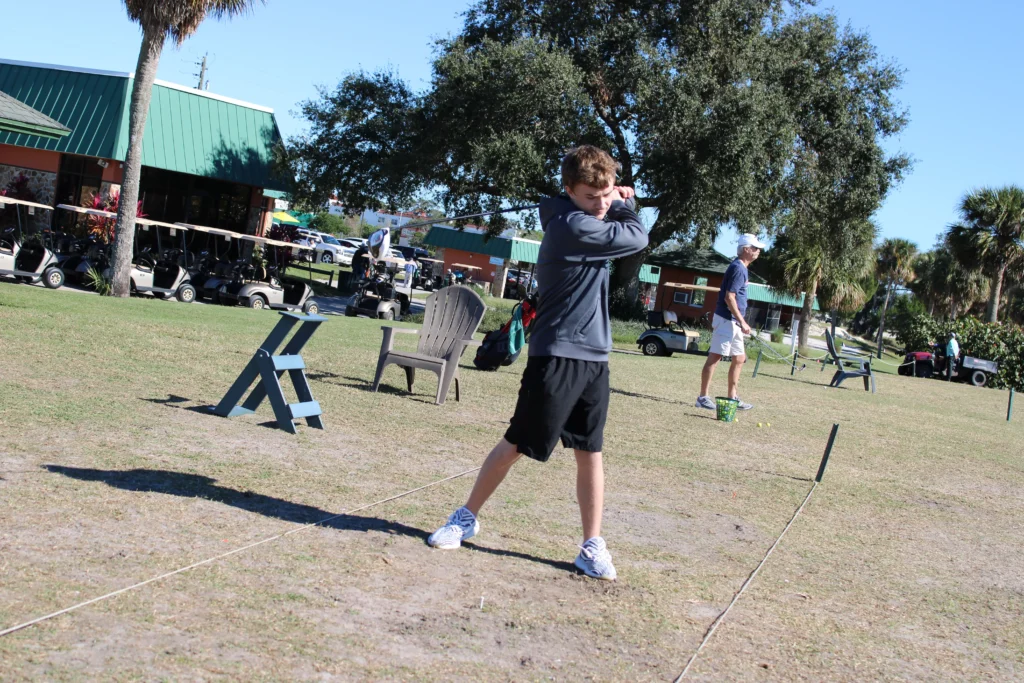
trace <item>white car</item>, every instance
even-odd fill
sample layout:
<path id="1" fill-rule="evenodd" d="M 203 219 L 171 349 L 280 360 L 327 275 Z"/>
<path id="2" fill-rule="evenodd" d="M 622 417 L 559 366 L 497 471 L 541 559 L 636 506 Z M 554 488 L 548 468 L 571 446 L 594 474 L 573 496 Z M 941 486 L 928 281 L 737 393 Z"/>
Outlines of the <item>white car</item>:
<path id="1" fill-rule="evenodd" d="M 297 242 L 313 247 L 315 260 L 322 263 L 336 263 L 344 265 L 351 265 L 353 256 L 356 250 L 339 242 L 334 236 L 316 231 L 301 228 L 296 231 L 300 238 Z"/>

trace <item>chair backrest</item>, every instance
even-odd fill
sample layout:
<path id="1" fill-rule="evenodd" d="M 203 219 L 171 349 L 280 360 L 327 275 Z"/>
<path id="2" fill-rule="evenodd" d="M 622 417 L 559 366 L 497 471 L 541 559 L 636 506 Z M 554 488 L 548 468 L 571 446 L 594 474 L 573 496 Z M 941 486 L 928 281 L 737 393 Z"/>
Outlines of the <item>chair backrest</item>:
<path id="1" fill-rule="evenodd" d="M 418 348 L 419 353 L 440 358 L 446 357 L 451 351 L 457 341 L 471 339 L 479 326 L 486 310 L 486 306 L 480 296 L 466 286 L 454 285 L 435 291 L 426 300 L 423 325 Z"/>
<path id="2" fill-rule="evenodd" d="M 838 361 L 839 355 L 836 349 L 835 343 L 830 331 L 826 329 L 825 334 L 826 341 L 829 353 L 833 358 L 834 360 Z"/>

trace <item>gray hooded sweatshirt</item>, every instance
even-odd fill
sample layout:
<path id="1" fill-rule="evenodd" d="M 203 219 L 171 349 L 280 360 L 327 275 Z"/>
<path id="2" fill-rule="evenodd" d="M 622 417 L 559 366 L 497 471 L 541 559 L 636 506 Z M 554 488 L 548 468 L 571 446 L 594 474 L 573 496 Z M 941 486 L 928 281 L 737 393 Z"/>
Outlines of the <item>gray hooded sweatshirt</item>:
<path id="1" fill-rule="evenodd" d="M 536 272 L 538 284 L 538 314 L 532 326 L 528 356 L 553 356 L 590 361 L 606 362 L 612 346 L 608 308 L 609 288 L 609 259 L 624 257 L 642 251 L 648 245 L 648 236 L 636 212 L 634 200 L 614 201 L 603 220 L 581 211 L 568 197 L 560 196 L 542 200 L 539 209 L 544 235 L 540 249 Z"/>

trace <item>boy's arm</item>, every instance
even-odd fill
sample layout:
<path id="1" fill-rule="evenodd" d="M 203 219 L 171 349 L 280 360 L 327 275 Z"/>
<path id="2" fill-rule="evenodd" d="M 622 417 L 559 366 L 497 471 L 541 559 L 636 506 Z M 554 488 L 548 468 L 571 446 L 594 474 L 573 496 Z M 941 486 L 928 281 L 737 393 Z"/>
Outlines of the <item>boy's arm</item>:
<path id="1" fill-rule="evenodd" d="M 608 211 L 606 219 L 602 220 L 581 211 L 574 212 L 568 217 L 569 234 L 573 239 L 573 244 L 563 244 L 565 256 L 576 256 L 597 260 L 614 259 L 637 253 L 648 246 L 648 235 L 635 210 L 635 200 L 629 199 L 625 201 L 614 201 Z"/>

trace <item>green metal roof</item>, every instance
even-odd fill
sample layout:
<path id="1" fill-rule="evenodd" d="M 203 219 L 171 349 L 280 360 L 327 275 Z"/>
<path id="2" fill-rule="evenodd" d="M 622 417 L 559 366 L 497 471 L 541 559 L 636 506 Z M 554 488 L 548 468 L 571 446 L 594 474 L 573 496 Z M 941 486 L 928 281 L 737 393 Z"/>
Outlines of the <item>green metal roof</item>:
<path id="1" fill-rule="evenodd" d="M 0 132 L 9 132 L 58 139 L 68 135 L 72 131 L 58 122 L 1 91 L 0 92 Z"/>
<path id="2" fill-rule="evenodd" d="M 74 154 L 112 159 L 126 99 L 127 76 L 98 72 L 90 73 L 0 61 L 0 89 L 14 98 L 72 130 L 72 134 L 56 140 L 27 134 L 0 133 L 0 144 L 5 144 Z"/>
<path id="3" fill-rule="evenodd" d="M 755 283 L 748 283 L 747 292 L 748 301 L 802 308 L 806 294 L 801 293 L 799 297 L 791 295 L 763 284 Z M 812 311 L 821 311 L 816 297 L 812 305 Z"/>
<path id="4" fill-rule="evenodd" d="M 485 240 L 485 234 L 469 232 L 441 226 L 433 226 L 424 239 L 424 244 L 438 248 L 449 248 L 501 258 L 522 263 L 536 263 L 539 255 L 540 242 L 515 238 L 493 237 Z"/>
<path id="5" fill-rule="evenodd" d="M 274 177 L 271 161 L 274 147 L 282 138 L 271 110 L 185 87 L 158 81 L 153 88 L 151 105 L 143 140 L 142 165 L 255 186 L 285 189 L 285 185 Z M 0 143 L 124 161 L 128 146 L 129 108 L 133 80 L 129 75 L 106 72 L 91 72 L 63 67 L 0 61 L 0 89 L 73 130 L 72 134 L 58 141 L 27 135 L 0 133 Z"/>
<path id="6" fill-rule="evenodd" d="M 653 255 L 648 258 L 648 263 L 665 267 L 672 267 L 690 271 L 723 275 L 730 264 L 734 259 L 726 256 L 713 249 L 680 248 L 676 250 Z M 748 274 L 751 282 L 764 283 L 764 279 L 752 272 Z"/>
<path id="7" fill-rule="evenodd" d="M 652 266 L 648 264 L 645 264 L 641 266 L 639 273 L 639 281 L 645 283 L 657 285 L 660 281 L 660 266 Z"/>

